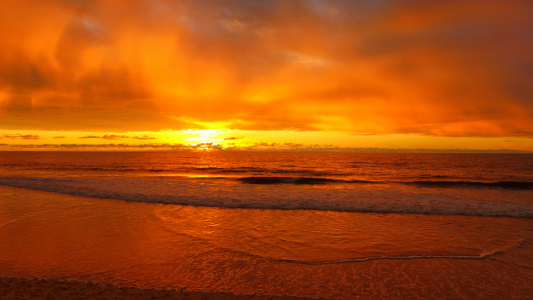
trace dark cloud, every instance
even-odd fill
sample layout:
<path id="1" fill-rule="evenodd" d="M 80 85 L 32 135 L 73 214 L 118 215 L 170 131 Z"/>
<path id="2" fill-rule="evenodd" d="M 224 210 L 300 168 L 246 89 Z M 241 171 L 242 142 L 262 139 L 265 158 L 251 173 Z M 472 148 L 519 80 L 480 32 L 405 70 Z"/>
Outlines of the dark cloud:
<path id="1" fill-rule="evenodd" d="M 292 149 L 305 148 L 306 146 L 304 144 L 300 143 L 284 143 L 281 147 L 291 148 Z"/>
<path id="2" fill-rule="evenodd" d="M 158 139 L 155 137 L 153 137 L 145 135 L 143 136 L 136 136 L 132 137 L 133 139 L 142 140 L 147 140 Z"/>
<path id="3" fill-rule="evenodd" d="M 103 139 L 114 140 L 130 138 L 129 136 L 123 135 L 106 135 L 100 136 L 91 135 L 87 136 L 79 137 L 81 139 Z"/>
<path id="4" fill-rule="evenodd" d="M 8 134 L 3 136 L 5 138 L 15 139 L 20 137 L 21 136 L 17 134 L 17 135 Z"/>
<path id="5" fill-rule="evenodd" d="M 105 139 L 114 140 L 129 138 L 129 136 L 121 135 L 105 135 L 101 138 Z"/>
<path id="6" fill-rule="evenodd" d="M 244 139 L 244 137 L 227 137 L 222 140 L 235 140 Z"/>
<path id="7" fill-rule="evenodd" d="M 35 135 L 29 134 L 30 135 L 14 134 L 7 134 L 2 136 L 5 138 L 16 139 L 21 138 L 19 139 L 24 139 L 37 140 L 42 139 L 39 135 Z"/>
<path id="8" fill-rule="evenodd" d="M 275 147 L 277 144 L 274 142 L 269 144 L 268 142 L 256 142 L 253 144 L 254 145 L 249 147 Z"/>
<path id="9" fill-rule="evenodd" d="M 79 137 L 79 139 L 99 139 L 103 137 L 99 136 L 90 135 L 88 136 Z"/>
<path id="10" fill-rule="evenodd" d="M 29 134 L 31 135 L 20 135 L 20 138 L 22 139 L 26 139 L 37 140 L 42 138 L 38 135 L 33 135 Z"/>

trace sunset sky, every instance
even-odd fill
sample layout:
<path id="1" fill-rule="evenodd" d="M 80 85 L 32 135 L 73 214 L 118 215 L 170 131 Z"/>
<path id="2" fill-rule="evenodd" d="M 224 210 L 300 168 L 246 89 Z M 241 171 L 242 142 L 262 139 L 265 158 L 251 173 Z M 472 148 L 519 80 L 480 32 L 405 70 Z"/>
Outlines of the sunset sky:
<path id="1" fill-rule="evenodd" d="M 1 0 L 0 8 L 0 150 L 185 150 L 198 149 L 233 150 L 350 151 L 354 149 L 398 149 L 533 150 L 533 0 L 432 1 L 274 0 L 270 1 L 224 0 Z"/>

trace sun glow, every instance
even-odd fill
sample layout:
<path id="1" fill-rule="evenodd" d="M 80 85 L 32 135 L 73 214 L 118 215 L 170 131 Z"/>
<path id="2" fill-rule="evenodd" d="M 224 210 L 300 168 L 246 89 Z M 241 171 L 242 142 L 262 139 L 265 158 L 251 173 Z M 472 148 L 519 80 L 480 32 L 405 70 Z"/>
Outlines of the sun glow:
<path id="1" fill-rule="evenodd" d="M 188 141 L 197 142 L 210 142 L 214 140 L 215 136 L 215 134 L 205 133 L 201 133 L 200 136 L 196 137 L 192 137 L 188 139 Z"/>
<path id="2" fill-rule="evenodd" d="M 211 129 L 207 130 L 190 130 L 186 133 L 196 133 L 201 135 L 193 137 L 187 139 L 189 146 L 193 147 L 197 150 L 211 150 L 220 149 L 224 146 L 218 142 L 224 140 L 220 138 L 217 138 L 216 133 L 220 132 L 220 129 Z"/>

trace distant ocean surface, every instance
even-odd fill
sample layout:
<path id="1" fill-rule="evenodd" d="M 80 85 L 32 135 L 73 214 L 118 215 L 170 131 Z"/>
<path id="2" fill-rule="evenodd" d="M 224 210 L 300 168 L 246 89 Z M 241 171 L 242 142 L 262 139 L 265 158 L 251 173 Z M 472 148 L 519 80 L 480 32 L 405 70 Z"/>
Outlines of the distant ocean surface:
<path id="1" fill-rule="evenodd" d="M 533 155 L 521 154 L 373 154 L 303 153 L 231 153 L 209 152 L 153 153 L 45 153 L 5 152 L 0 154 L 0 185 L 33 189 L 65 194 L 143 202 L 237 208 L 293 209 L 396 213 L 528 217 L 533 217 Z"/>
<path id="2" fill-rule="evenodd" d="M 404 154 L 196 152 L 119 153 L 87 152 L 0 152 L 0 276 L 55 278 L 151 288 L 230 292 L 245 294 L 306 296 L 339 299 L 527 299 L 533 292 L 533 154 Z"/>

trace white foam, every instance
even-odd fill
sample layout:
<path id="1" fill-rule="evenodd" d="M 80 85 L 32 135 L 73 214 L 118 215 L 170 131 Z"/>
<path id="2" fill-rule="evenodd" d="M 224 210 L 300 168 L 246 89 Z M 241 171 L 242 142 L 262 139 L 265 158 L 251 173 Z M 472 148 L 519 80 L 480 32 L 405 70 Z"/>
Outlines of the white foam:
<path id="1" fill-rule="evenodd" d="M 158 177 L 151 176 L 126 178 L 115 177 L 75 178 L 39 178 L 17 177 L 0 177 L 0 184 L 10 186 L 74 195 L 131 201 L 231 208 L 329 210 L 338 211 L 418 214 L 468 215 L 482 216 L 533 217 L 533 203 L 531 199 L 533 192 L 526 191 L 484 189 L 480 190 L 420 188 L 391 185 L 348 185 L 344 186 L 328 185 L 311 186 L 307 185 L 259 185 L 245 184 L 235 181 L 204 178 Z"/>

